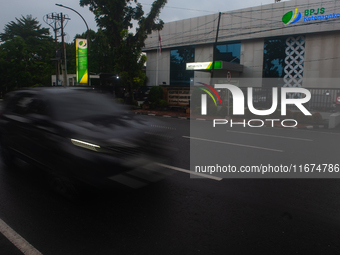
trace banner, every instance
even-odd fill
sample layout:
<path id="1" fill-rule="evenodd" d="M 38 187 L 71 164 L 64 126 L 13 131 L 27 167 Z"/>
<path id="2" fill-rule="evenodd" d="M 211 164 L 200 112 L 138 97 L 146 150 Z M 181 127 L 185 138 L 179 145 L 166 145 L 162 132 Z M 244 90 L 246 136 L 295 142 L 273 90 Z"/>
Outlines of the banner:
<path id="1" fill-rule="evenodd" d="M 76 39 L 76 67 L 77 83 L 88 83 L 88 71 L 87 48 L 88 50 L 87 44 L 87 40 L 85 39 Z"/>

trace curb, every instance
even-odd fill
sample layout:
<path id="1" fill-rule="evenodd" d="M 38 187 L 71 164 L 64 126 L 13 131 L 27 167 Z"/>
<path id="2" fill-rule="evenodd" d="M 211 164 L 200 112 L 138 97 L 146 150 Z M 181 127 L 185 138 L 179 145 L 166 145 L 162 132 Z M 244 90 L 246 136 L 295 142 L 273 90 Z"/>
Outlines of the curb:
<path id="1" fill-rule="evenodd" d="M 309 126 L 299 127 L 293 127 L 296 129 L 304 129 L 306 130 L 309 129 L 307 130 L 312 129 L 324 129 L 328 127 L 325 125 L 307 125 Z"/>
<path id="2" fill-rule="evenodd" d="M 172 115 L 166 115 L 151 113 L 139 112 L 135 112 L 136 115 L 142 115 L 155 116 L 160 117 L 171 118 L 175 118 L 189 120 L 193 118 L 180 116 Z"/>

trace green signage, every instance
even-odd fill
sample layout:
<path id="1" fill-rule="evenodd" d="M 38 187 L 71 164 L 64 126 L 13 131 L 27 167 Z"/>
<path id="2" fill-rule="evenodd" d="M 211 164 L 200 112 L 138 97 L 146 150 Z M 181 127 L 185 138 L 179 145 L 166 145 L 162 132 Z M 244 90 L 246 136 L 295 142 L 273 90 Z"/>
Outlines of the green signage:
<path id="1" fill-rule="evenodd" d="M 88 71 L 87 48 L 88 50 L 87 44 L 87 40 L 85 39 L 76 39 L 76 69 L 77 83 L 88 83 Z"/>

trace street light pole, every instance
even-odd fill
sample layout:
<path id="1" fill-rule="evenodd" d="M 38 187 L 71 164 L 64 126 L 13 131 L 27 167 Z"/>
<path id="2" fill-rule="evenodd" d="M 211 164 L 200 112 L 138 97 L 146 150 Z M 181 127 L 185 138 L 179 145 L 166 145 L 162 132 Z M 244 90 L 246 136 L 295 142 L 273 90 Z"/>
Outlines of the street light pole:
<path id="1" fill-rule="evenodd" d="M 88 70 L 87 76 L 88 74 L 87 81 L 87 85 L 90 86 L 90 74 L 89 69 L 90 71 L 89 66 L 89 58 L 88 58 L 90 47 L 90 42 L 89 29 L 88 25 L 86 21 L 80 13 L 73 9 L 69 7 L 65 6 L 61 4 L 57 4 L 57 2 L 55 5 L 74 11 L 76 13 L 81 17 L 85 24 L 87 29 L 87 42 L 88 46 L 87 53 L 87 61 L 88 67 L 86 68 L 88 68 L 87 72 Z"/>

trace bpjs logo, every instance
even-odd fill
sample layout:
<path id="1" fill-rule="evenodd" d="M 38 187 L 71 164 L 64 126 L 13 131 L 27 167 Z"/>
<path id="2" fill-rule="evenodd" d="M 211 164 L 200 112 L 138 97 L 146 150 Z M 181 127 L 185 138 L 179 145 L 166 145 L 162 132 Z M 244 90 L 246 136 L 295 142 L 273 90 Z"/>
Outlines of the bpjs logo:
<path id="1" fill-rule="evenodd" d="M 301 15 L 302 16 L 300 12 L 299 13 L 297 8 L 296 7 L 294 11 L 287 12 L 284 16 L 283 14 L 282 20 L 285 25 L 293 24 L 297 22 L 301 19 Z"/>
<path id="2" fill-rule="evenodd" d="M 286 116 L 287 112 L 287 105 L 295 105 L 304 115 L 308 116 L 313 115 L 302 105 L 311 99 L 311 94 L 309 90 L 303 88 L 287 87 L 283 87 L 281 90 L 281 116 Z M 245 114 L 245 97 L 241 89 L 231 84 L 215 84 L 214 88 L 206 84 L 200 83 L 213 92 L 220 102 L 221 106 L 222 106 L 221 98 L 215 89 L 226 89 L 231 91 L 233 115 L 235 116 L 239 115 L 241 116 Z M 255 108 L 253 102 L 253 87 L 247 87 L 247 105 L 250 112 L 255 115 L 260 116 L 267 116 L 273 114 L 278 107 L 278 88 L 272 88 L 272 105 L 270 109 L 260 110 Z M 252 119 L 247 122 L 248 126 L 253 127 L 262 127 L 265 122 L 270 122 L 274 127 L 274 122 L 281 121 L 282 127 L 294 127 L 298 124 L 296 120 L 292 119 L 287 119 L 283 120 L 277 119 L 267 119 L 263 120 L 259 119 Z M 207 115 L 207 95 L 209 95 L 217 105 L 216 101 L 210 91 L 204 88 L 198 87 L 208 94 L 201 94 L 201 115 Z M 226 119 L 214 119 L 214 127 L 218 124 L 226 124 L 230 122 Z M 292 94 L 295 95 L 300 95 L 299 98 L 290 98 Z M 246 120 L 243 120 L 243 123 L 246 127 Z M 256 125 L 252 123 L 261 123 Z M 300 96 L 304 94 L 304 97 Z M 290 123 L 289 125 L 285 123 Z"/>

